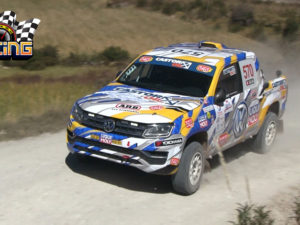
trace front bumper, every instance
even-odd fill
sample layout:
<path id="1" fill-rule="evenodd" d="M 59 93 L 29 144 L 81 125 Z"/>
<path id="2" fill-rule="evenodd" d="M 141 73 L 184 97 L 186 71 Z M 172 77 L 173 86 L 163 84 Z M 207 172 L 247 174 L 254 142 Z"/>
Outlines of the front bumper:
<path id="1" fill-rule="evenodd" d="M 81 135 L 76 129 L 72 131 L 68 128 L 67 131 L 67 146 L 70 152 L 73 153 L 81 154 L 114 162 L 130 166 L 135 167 L 145 172 L 151 173 L 166 174 L 170 174 L 176 170 L 177 166 L 170 165 L 171 158 L 175 156 L 180 159 L 181 153 L 181 145 L 175 145 L 162 147 L 160 150 L 153 150 L 148 147 L 144 148 L 149 150 L 141 150 L 139 145 L 129 147 L 125 147 L 119 143 L 119 145 L 109 143 L 103 143 L 98 140 L 93 139 L 91 135 Z M 154 147 L 154 143 L 149 145 L 149 140 L 146 145 Z M 85 134 L 87 134 L 86 130 L 90 128 L 84 126 Z M 101 135 L 103 131 L 97 131 L 97 135 Z M 95 130 L 91 129 L 91 131 L 95 137 Z M 145 146 L 145 144 L 141 144 L 140 146 Z M 127 138 L 128 139 L 132 140 L 134 138 Z M 79 129 L 83 129 L 82 125 Z"/>

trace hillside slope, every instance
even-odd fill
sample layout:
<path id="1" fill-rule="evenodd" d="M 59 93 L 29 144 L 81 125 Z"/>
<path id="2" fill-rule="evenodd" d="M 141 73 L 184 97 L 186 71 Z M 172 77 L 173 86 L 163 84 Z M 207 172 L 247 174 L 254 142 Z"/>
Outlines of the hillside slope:
<path id="1" fill-rule="evenodd" d="M 87 2 L 82 0 L 61 0 L 45 1 L 27 0 L 25 5 L 23 0 L 15 0 L 2 2 L 2 10 L 14 10 L 17 14 L 17 20 L 22 20 L 34 17 L 40 18 L 41 22 L 35 36 L 35 46 L 38 48 L 47 44 L 55 45 L 60 48 L 60 54 L 65 55 L 70 52 L 83 52 L 87 53 L 100 50 L 110 45 L 117 45 L 122 47 L 134 55 L 147 49 L 172 43 L 181 42 L 199 41 L 204 39 L 221 42 L 231 46 L 249 49 L 256 51 L 263 56 L 265 51 L 274 56 L 278 55 L 275 51 L 266 47 L 262 44 L 246 38 L 240 35 L 218 31 L 199 22 L 195 23 L 186 22 L 176 18 L 164 15 L 157 12 L 149 12 L 137 9 L 132 6 L 113 9 L 105 7 L 107 0 L 91 0 Z M 281 58 L 275 57 L 275 61 Z"/>

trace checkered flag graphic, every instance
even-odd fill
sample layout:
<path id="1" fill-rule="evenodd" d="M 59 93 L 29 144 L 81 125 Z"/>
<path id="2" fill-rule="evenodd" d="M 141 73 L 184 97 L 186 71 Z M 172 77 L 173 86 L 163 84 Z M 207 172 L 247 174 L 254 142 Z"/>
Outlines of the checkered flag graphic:
<path id="1" fill-rule="evenodd" d="M 35 18 L 34 19 L 30 19 L 25 21 L 19 22 L 16 19 L 16 13 L 12 11 L 4 11 L 4 12 L 0 14 L 0 23 L 4 23 L 10 26 L 15 30 L 17 42 L 24 41 L 32 41 L 34 36 L 35 31 L 37 28 L 40 22 L 40 20 Z"/>

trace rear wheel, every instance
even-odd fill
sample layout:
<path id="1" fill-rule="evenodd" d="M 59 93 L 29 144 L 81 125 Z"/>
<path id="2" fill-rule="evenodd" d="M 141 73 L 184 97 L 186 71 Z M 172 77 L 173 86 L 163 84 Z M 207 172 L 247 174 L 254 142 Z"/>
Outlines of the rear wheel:
<path id="1" fill-rule="evenodd" d="M 205 158 L 203 149 L 201 145 L 197 142 L 192 142 L 184 149 L 178 169 L 177 173 L 172 176 L 172 182 L 174 190 L 180 194 L 189 195 L 195 192 L 199 189 L 200 183 L 204 170 L 205 162 Z"/>
<path id="2" fill-rule="evenodd" d="M 254 138 L 253 143 L 253 147 L 255 152 L 263 154 L 268 152 L 274 143 L 275 140 L 278 132 L 278 118 L 276 114 L 272 112 L 269 112 L 266 116 L 265 120 L 257 135 Z"/>

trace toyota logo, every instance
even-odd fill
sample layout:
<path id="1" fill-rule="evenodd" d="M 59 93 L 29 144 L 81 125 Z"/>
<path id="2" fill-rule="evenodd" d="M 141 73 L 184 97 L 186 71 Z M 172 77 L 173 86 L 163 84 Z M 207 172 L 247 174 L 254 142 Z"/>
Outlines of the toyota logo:
<path id="1" fill-rule="evenodd" d="M 115 121 L 111 119 L 106 120 L 104 122 L 104 127 L 103 125 L 104 131 L 108 132 L 112 132 L 115 128 Z"/>

